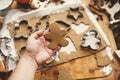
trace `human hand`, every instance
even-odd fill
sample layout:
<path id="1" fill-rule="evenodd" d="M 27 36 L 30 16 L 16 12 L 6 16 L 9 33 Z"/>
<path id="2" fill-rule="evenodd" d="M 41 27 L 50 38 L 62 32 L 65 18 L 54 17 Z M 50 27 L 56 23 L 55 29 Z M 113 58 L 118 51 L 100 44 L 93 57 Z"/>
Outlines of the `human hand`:
<path id="1" fill-rule="evenodd" d="M 55 54 L 55 52 L 60 48 L 58 48 L 54 50 L 49 49 L 47 46 L 49 43 L 49 42 L 45 40 L 44 36 L 48 31 L 47 30 L 45 31 L 39 30 L 41 31 L 38 31 L 32 34 L 28 39 L 27 43 L 26 50 L 28 53 L 27 54 L 34 58 L 37 62 L 39 64 L 41 64 L 47 60 L 53 55 Z"/>

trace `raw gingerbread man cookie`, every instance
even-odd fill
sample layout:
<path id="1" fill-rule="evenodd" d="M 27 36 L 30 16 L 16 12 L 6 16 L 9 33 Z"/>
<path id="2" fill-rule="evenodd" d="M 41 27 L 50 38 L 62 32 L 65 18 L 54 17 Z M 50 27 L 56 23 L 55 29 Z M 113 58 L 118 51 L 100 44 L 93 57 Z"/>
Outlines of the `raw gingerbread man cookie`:
<path id="1" fill-rule="evenodd" d="M 61 45 L 59 46 L 64 47 L 68 45 L 68 41 L 64 39 L 64 37 L 67 33 L 68 32 L 64 30 L 60 30 L 60 28 L 59 24 L 55 23 L 51 23 L 53 24 L 50 24 L 49 28 L 50 32 L 47 34 L 45 36 L 46 39 L 50 40 L 50 45 L 49 43 L 48 48 L 53 49 L 57 48 L 57 46 Z"/>

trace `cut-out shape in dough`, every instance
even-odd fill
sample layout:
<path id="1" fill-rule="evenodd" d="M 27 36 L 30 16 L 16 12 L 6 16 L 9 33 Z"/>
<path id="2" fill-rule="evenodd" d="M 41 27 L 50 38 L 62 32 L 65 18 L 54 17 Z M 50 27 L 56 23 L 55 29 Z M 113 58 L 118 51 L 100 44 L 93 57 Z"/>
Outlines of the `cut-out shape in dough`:
<path id="1" fill-rule="evenodd" d="M 64 47 L 68 45 L 68 41 L 64 39 L 64 37 L 67 33 L 68 32 L 64 30 L 60 30 L 60 28 L 58 24 L 57 23 L 53 23 L 51 24 L 50 24 L 49 28 L 50 32 L 47 34 L 45 36 L 46 39 L 50 40 L 50 43 L 48 44 L 48 48 L 53 49 L 57 48 L 57 46 L 59 46 Z"/>
<path id="2" fill-rule="evenodd" d="M 67 16 L 67 17 L 72 19 L 76 21 L 78 18 L 83 17 L 83 15 L 80 11 L 79 7 L 77 8 L 70 8 L 70 10 Z"/>
<path id="3" fill-rule="evenodd" d="M 80 45 L 82 46 L 80 47 L 87 48 L 94 50 L 98 50 L 100 46 L 101 40 L 101 39 L 97 37 L 97 33 L 98 34 L 96 30 L 90 30 L 90 31 L 82 36 L 82 40 Z"/>
<path id="4" fill-rule="evenodd" d="M 23 37 L 24 38 L 28 38 L 28 36 L 29 36 L 31 31 L 31 27 L 29 25 L 28 27 L 28 22 L 26 20 L 22 20 L 19 24 L 19 27 L 15 27 L 15 31 L 16 33 L 14 37 L 15 38 L 19 38 Z"/>
<path id="5" fill-rule="evenodd" d="M 36 30 L 43 30 L 47 29 L 48 25 L 49 25 L 48 21 L 48 17 L 50 16 L 46 15 L 42 17 L 41 17 L 38 23 L 36 23 Z"/>
<path id="6" fill-rule="evenodd" d="M 69 27 L 70 23 L 71 24 L 75 22 L 71 19 L 69 18 L 67 18 L 67 16 L 69 12 L 68 11 L 66 12 L 53 15 L 55 14 L 53 14 L 49 15 L 49 16 L 48 20 L 49 24 L 54 23 L 55 23 L 55 22 L 60 24 L 64 24 L 64 25 Z M 61 18 L 61 16 L 62 16 L 62 17 Z"/>
<path id="7" fill-rule="evenodd" d="M 69 43 L 66 47 L 62 47 L 59 51 L 60 52 L 65 52 L 67 54 L 71 54 L 71 52 L 76 51 L 76 49 L 73 43 L 70 39 L 71 38 L 66 38 L 67 41 L 69 41 Z"/>
<path id="8" fill-rule="evenodd" d="M 88 30 L 89 27 L 90 26 L 83 23 L 81 23 L 78 25 L 73 24 L 72 23 L 71 28 L 74 29 L 77 34 L 80 34 Z"/>
<path id="9" fill-rule="evenodd" d="M 70 25 L 63 21 L 59 20 L 58 21 L 54 21 L 57 23 L 63 25 L 67 28 L 71 27 L 70 26 Z"/>

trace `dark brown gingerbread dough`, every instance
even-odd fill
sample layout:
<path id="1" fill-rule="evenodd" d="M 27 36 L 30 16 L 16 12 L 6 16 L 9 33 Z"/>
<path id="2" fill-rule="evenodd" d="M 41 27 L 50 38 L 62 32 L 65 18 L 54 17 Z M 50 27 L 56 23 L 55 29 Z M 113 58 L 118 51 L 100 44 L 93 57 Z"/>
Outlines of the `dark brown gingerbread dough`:
<path id="1" fill-rule="evenodd" d="M 64 37 L 67 33 L 68 32 L 64 30 L 60 30 L 59 24 L 55 23 L 51 23 L 53 24 L 50 24 L 49 28 L 50 32 L 47 34 L 45 36 L 46 39 L 50 40 L 50 45 L 49 43 L 48 48 L 53 49 L 54 49 L 59 45 L 62 47 L 64 47 L 68 45 L 68 41 L 64 39 Z"/>

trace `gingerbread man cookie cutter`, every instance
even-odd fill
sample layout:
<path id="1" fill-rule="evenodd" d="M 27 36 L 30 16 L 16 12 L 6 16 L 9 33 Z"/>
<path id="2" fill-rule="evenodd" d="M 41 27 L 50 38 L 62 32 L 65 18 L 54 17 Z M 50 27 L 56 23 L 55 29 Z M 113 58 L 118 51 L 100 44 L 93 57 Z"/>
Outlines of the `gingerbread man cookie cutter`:
<path id="1" fill-rule="evenodd" d="M 88 48 L 94 50 L 98 50 L 100 46 L 101 40 L 101 39 L 97 37 L 98 34 L 96 30 L 90 30 L 90 31 L 82 36 L 82 40 L 80 46 L 84 48 Z"/>
<path id="2" fill-rule="evenodd" d="M 32 31 L 32 27 L 28 25 L 28 21 L 26 20 L 21 20 L 19 24 L 19 27 L 15 27 L 15 34 L 14 38 L 16 39 L 23 38 L 28 38 L 30 34 Z"/>

